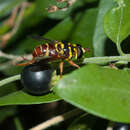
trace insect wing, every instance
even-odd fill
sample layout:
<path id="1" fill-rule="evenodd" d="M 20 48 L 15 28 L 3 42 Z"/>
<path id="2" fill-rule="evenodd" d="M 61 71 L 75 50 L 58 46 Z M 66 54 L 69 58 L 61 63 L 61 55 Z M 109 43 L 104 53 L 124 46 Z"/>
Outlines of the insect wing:
<path id="1" fill-rule="evenodd" d="M 45 41 L 49 43 L 57 43 L 59 41 L 49 39 L 41 36 L 35 35 L 31 36 L 28 36 L 31 38 L 38 41 Z"/>

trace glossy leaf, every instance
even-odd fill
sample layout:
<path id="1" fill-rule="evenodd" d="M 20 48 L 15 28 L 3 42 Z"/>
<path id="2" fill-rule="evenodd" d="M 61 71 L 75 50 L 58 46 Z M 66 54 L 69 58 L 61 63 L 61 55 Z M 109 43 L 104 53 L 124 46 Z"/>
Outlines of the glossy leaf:
<path id="1" fill-rule="evenodd" d="M 42 96 L 33 96 L 28 94 L 21 90 L 13 93 L 11 93 L 5 96 L 1 97 L 0 98 L 0 106 L 9 105 L 22 105 L 35 104 L 48 103 L 60 100 L 60 98 L 56 95 L 54 93 L 50 93 Z"/>
<path id="2" fill-rule="evenodd" d="M 95 25 L 95 24 L 97 13 L 98 10 L 96 9 L 91 9 L 84 11 L 84 13 L 82 14 L 78 14 L 76 18 L 75 17 L 75 22 L 72 29 L 72 33 L 70 33 L 70 41 L 71 39 L 72 43 L 76 43 L 82 45 L 84 47 L 90 48 L 90 52 L 85 54 L 88 56 L 86 57 L 94 55 L 93 54 L 93 50 L 92 41 Z"/>
<path id="3" fill-rule="evenodd" d="M 0 97 L 7 95 L 12 92 L 17 91 L 17 87 L 15 85 L 17 84 L 13 83 L 8 83 L 10 84 L 6 84 L 6 86 L 0 86 Z"/>
<path id="4" fill-rule="evenodd" d="M 66 76 L 60 81 L 55 90 L 58 95 L 66 101 L 82 109 L 95 115 L 115 121 L 124 122 L 128 122 L 130 123 L 130 86 L 129 87 L 130 82 L 129 77 L 130 79 L 130 74 L 127 72 L 122 70 L 118 70 L 105 68 L 100 67 L 92 64 L 93 65 L 88 65 L 81 68 Z"/>
<path id="5" fill-rule="evenodd" d="M 113 0 L 100 0 L 98 13 L 97 17 L 95 30 L 94 33 L 93 40 L 92 44 L 93 42 L 94 52 L 94 56 L 104 56 L 105 51 L 104 48 L 107 36 L 106 35 L 104 32 L 103 25 L 104 17 L 107 11 L 112 7 L 114 3 Z"/>
<path id="6" fill-rule="evenodd" d="M 75 3 L 74 3 L 68 8 L 66 9 L 68 10 L 62 11 L 60 10 L 53 13 L 49 13 L 48 17 L 50 18 L 57 19 L 62 19 L 70 15 L 74 9 L 82 7 L 85 3 L 83 0 L 79 1 L 75 1 Z M 60 4 L 57 4 L 58 8 L 59 6 L 58 5 Z M 53 3 L 50 4 L 53 5 Z M 55 4 L 54 3 L 54 5 L 55 5 Z M 60 8 L 61 8 L 61 7 L 60 6 Z"/>
<path id="7" fill-rule="evenodd" d="M 57 40 L 66 40 L 68 37 L 68 35 L 71 31 L 72 27 L 74 23 L 72 19 L 70 18 L 72 17 L 68 17 L 66 18 L 58 24 L 48 32 L 45 34 L 45 38 L 46 37 L 50 39 Z"/>
<path id="8" fill-rule="evenodd" d="M 119 45 L 130 33 L 130 22 L 127 21 L 130 21 L 130 1 L 128 0 L 116 0 L 116 4 L 115 5 L 106 15 L 104 19 L 104 28 L 105 32 L 110 39 L 119 46 Z"/>

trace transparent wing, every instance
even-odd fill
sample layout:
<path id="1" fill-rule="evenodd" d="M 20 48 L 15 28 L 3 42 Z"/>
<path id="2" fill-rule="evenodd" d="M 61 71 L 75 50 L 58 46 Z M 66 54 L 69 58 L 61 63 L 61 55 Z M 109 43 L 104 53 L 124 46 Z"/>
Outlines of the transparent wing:
<path id="1" fill-rule="evenodd" d="M 28 36 L 31 38 L 38 41 L 45 41 L 49 43 L 57 43 L 59 41 L 49 39 L 41 36 L 35 35 L 30 35 L 32 36 Z"/>

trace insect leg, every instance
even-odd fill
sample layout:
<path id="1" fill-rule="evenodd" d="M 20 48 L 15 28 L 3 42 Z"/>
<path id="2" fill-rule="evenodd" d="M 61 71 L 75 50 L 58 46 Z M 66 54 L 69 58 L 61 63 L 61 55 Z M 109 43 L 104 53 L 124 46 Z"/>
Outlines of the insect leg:
<path id="1" fill-rule="evenodd" d="M 63 69 L 64 61 L 61 61 L 59 65 L 60 69 L 60 78 L 62 78 Z"/>
<path id="2" fill-rule="evenodd" d="M 27 61 L 24 63 L 14 64 L 17 66 L 26 66 L 30 64 L 33 64 L 35 62 L 35 58 L 33 56 L 32 60 L 29 60 L 22 56 L 23 60 Z"/>
<path id="3" fill-rule="evenodd" d="M 77 68 L 80 68 L 80 66 L 76 64 L 71 60 L 65 59 L 69 62 L 68 63 Z"/>

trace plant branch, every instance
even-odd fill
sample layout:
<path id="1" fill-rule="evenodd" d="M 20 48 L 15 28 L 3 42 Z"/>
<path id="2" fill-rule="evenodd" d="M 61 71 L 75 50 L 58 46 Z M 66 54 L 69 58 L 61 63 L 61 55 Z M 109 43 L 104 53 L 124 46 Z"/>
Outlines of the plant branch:
<path id="1" fill-rule="evenodd" d="M 130 56 L 128 55 L 124 55 L 126 56 L 117 56 L 103 57 L 99 57 L 85 58 L 83 62 L 84 64 L 91 63 L 100 64 L 112 62 L 117 62 L 121 61 L 119 62 L 123 61 L 130 62 Z M 2 70 L 6 68 L 10 65 L 13 65 L 13 63 L 18 63 L 16 62 L 24 60 L 20 57 L 16 58 L 18 59 L 13 59 L 13 60 L 3 64 L 1 64 L 0 70 Z M 1 86 L 14 81 L 20 79 L 19 75 L 14 76 L 0 81 L 0 86 Z M 29 59 L 31 55 L 28 55 L 28 59 Z M 122 62 L 122 64 L 125 64 L 125 62 Z"/>
<path id="2" fill-rule="evenodd" d="M 94 63 L 99 64 L 112 62 L 119 61 L 125 61 L 130 62 L 130 56 L 126 55 L 122 56 L 111 56 L 107 57 L 109 56 L 103 57 L 95 57 L 89 58 L 85 58 L 83 62 L 83 63 L 87 64 L 85 63 Z"/>
<path id="3" fill-rule="evenodd" d="M 19 75 L 21 74 L 17 75 L 16 75 L 5 79 L 0 81 L 0 86 L 2 86 L 9 83 L 13 81 L 19 80 L 21 76 Z"/>
<path id="4" fill-rule="evenodd" d="M 9 59 L 15 59 L 19 57 L 21 56 L 11 55 L 13 54 L 7 54 L 3 52 L 0 50 L 0 57 L 3 57 Z"/>
<path id="5" fill-rule="evenodd" d="M 18 30 L 20 25 L 22 21 L 24 12 L 28 4 L 27 2 L 23 2 L 21 5 L 20 8 L 21 7 L 19 14 L 18 15 L 18 16 L 17 20 L 12 30 L 4 35 L 2 36 L 1 36 L 0 40 L 1 38 L 2 42 L 0 45 L 0 47 L 3 47 L 1 48 L 5 47 L 6 44 L 9 39 L 14 36 L 17 31 Z M 14 20 L 18 11 L 18 9 L 16 9 L 20 7 L 18 6 L 17 8 L 14 9 L 13 13 L 16 12 L 14 13 L 16 14 L 12 14 L 11 18 L 13 18 L 12 21 L 14 25 Z M 10 19 L 9 21 L 11 21 Z"/>
<path id="6" fill-rule="evenodd" d="M 1 57 L 11 60 L 4 63 L 1 63 L 0 66 L 0 70 L 3 70 L 21 61 L 23 61 L 23 58 L 21 56 L 9 54 L 5 53 L 1 51 L 0 52 L 0 57 Z M 32 55 L 30 54 L 23 56 L 30 60 L 32 59 Z"/>
<path id="7" fill-rule="evenodd" d="M 72 118 L 72 117 L 80 114 L 84 111 L 82 111 L 79 109 L 74 109 L 74 110 L 67 112 L 61 115 L 55 117 L 40 124 L 35 127 L 34 127 L 29 130 L 42 130 L 47 128 L 51 126 L 66 120 L 67 119 Z"/>
<path id="8" fill-rule="evenodd" d="M 10 16 L 4 23 L 6 25 L 12 27 L 15 25 L 15 21 L 19 7 L 21 6 L 19 5 L 17 5 L 13 10 Z"/>

